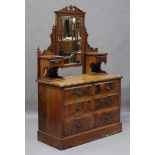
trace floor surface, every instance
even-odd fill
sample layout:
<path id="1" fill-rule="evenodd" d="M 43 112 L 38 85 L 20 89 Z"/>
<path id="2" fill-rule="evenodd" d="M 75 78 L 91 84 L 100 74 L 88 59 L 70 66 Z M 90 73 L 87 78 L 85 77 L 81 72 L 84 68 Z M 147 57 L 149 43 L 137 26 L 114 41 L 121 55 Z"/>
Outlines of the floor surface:
<path id="1" fill-rule="evenodd" d="M 130 124 L 129 117 L 130 119 L 129 112 L 122 112 L 121 117 L 121 121 L 123 125 L 123 130 L 121 133 L 117 134 L 104 138 L 94 141 L 81 145 L 68 149 L 61 151 L 47 145 L 38 141 L 37 140 L 37 114 L 26 114 L 26 119 L 25 121 L 26 125 L 25 150 L 26 151 L 25 155 L 88 155 L 86 154 L 93 155 L 129 155 L 130 153 Z"/>

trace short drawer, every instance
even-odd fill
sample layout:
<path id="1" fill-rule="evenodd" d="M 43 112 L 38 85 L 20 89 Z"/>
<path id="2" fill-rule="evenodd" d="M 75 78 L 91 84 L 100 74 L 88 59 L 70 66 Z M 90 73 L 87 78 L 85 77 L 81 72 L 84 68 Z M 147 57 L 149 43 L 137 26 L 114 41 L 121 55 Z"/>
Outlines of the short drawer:
<path id="1" fill-rule="evenodd" d="M 95 127 L 97 127 L 101 126 L 106 125 L 117 122 L 121 119 L 120 118 L 119 110 L 114 110 L 110 112 L 96 113 L 95 116 Z"/>
<path id="2" fill-rule="evenodd" d="M 64 135 L 67 136 L 72 134 L 79 133 L 79 132 L 87 130 L 93 128 L 93 125 L 94 119 L 93 115 L 88 115 L 90 116 L 81 117 L 76 119 L 70 120 L 66 120 L 65 122 Z"/>
<path id="3" fill-rule="evenodd" d="M 83 86 L 76 87 L 66 88 L 64 91 L 64 97 L 65 101 L 68 101 L 80 99 L 87 97 L 89 97 L 93 95 L 94 95 L 95 91 L 94 86 L 90 85 L 85 85 Z"/>
<path id="4" fill-rule="evenodd" d="M 94 99 L 95 104 L 94 107 L 95 105 L 95 110 L 100 110 L 101 109 L 113 107 L 119 105 L 119 95 L 114 95 L 112 96 L 102 97 Z"/>
<path id="5" fill-rule="evenodd" d="M 95 84 L 95 93 L 96 95 L 105 94 L 106 95 L 112 93 L 120 91 L 119 90 L 119 85 L 120 87 L 119 82 L 120 81 L 110 81 L 106 82 L 100 83 Z"/>
<path id="6" fill-rule="evenodd" d="M 96 59 L 97 62 L 105 62 L 106 64 L 107 60 L 107 54 L 103 54 L 105 55 L 98 55 Z"/>
<path id="7" fill-rule="evenodd" d="M 64 112 L 65 118 L 70 117 L 76 115 L 80 115 L 85 113 L 90 112 L 94 110 L 94 100 L 87 100 L 85 101 L 79 102 L 71 104 L 64 105 Z"/>

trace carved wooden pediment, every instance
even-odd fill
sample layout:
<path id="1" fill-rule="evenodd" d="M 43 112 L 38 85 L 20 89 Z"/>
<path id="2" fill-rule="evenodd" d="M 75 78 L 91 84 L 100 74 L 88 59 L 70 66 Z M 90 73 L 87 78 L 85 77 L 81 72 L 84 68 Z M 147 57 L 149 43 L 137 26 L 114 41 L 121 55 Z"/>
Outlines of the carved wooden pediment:
<path id="1" fill-rule="evenodd" d="M 68 13 L 71 14 L 69 13 L 76 14 L 83 14 L 84 16 L 85 12 L 75 6 L 69 5 L 71 6 L 64 7 L 64 8 L 57 11 L 55 11 L 55 13 L 60 14 L 64 14 Z"/>

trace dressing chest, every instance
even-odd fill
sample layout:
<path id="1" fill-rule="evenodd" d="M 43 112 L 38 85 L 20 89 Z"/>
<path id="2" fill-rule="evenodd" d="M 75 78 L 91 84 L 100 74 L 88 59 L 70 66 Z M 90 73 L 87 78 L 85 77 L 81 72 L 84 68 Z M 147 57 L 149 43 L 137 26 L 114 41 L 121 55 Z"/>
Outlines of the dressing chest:
<path id="1" fill-rule="evenodd" d="M 120 121 L 121 93 L 121 80 L 122 76 L 109 74 L 101 69 L 101 62 L 107 63 L 107 53 L 98 53 L 98 49 L 90 47 L 87 41 L 88 34 L 87 34 L 85 26 L 85 12 L 74 6 L 68 6 L 56 12 L 56 25 L 52 28 L 51 39 L 51 45 L 45 50 L 41 52 L 39 48 L 37 50 L 37 60 L 38 72 L 37 76 L 38 88 L 38 140 L 51 146 L 61 149 L 65 149 L 88 142 L 120 132 L 122 129 L 122 125 Z M 82 66 L 82 74 L 78 75 L 61 77 L 58 72 L 58 68 L 77 67 Z"/>

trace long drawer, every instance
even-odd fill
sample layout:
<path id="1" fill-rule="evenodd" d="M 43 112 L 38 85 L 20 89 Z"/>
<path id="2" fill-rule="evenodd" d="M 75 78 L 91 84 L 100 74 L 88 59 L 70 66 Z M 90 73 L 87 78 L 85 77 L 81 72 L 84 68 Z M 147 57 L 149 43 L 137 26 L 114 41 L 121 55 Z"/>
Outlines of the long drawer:
<path id="1" fill-rule="evenodd" d="M 89 115 L 87 116 L 81 117 L 76 119 L 66 120 L 65 119 L 64 126 L 64 135 L 66 136 L 77 133 L 90 129 L 94 127 L 94 119 L 93 115 Z"/>

